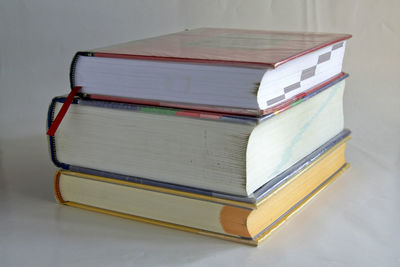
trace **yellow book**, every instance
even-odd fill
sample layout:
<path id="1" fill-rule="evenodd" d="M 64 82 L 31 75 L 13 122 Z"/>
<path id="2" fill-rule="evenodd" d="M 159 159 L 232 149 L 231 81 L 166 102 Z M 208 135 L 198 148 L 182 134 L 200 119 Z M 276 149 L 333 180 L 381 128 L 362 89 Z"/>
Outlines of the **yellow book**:
<path id="1" fill-rule="evenodd" d="M 251 198 L 244 199 L 221 195 L 213 196 L 168 188 L 137 183 L 129 181 L 64 170 L 58 171 L 55 176 L 55 194 L 58 201 L 63 204 L 135 220 L 206 235 L 222 238 L 252 245 L 257 245 L 331 182 L 348 166 L 345 160 L 345 146 L 351 132 L 347 131 L 339 136 L 328 145 L 315 152 L 305 161 L 301 162 L 289 174 L 285 174 L 261 188 L 261 192 L 251 202 Z"/>

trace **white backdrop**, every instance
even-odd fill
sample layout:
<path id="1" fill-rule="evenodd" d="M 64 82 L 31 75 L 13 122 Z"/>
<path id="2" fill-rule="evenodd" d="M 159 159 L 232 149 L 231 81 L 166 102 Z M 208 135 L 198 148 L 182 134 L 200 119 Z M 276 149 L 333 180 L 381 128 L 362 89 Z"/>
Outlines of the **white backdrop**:
<path id="1" fill-rule="evenodd" d="M 2 0 L 0 6 L 0 265 L 17 266 L 28 263 L 32 266 L 81 266 L 96 265 L 115 266 L 139 264 L 155 265 L 178 264 L 197 266 L 219 262 L 225 265 L 261 264 L 317 266 L 324 264 L 335 266 L 350 265 L 400 265 L 399 247 L 400 237 L 400 204 L 398 192 L 400 188 L 400 21 L 399 17 L 400 1 L 332 1 L 249 1 L 241 0 L 223 1 L 133 1 L 77 0 L 65 1 L 43 0 Z M 351 75 L 347 80 L 345 98 L 345 125 L 354 132 L 347 155 L 351 168 L 304 209 L 258 248 L 250 248 L 216 239 L 204 237 L 56 205 L 52 196 L 52 176 L 55 170 L 49 160 L 45 132 L 46 114 L 49 102 L 53 96 L 63 94 L 69 91 L 68 72 L 70 60 L 76 51 L 199 27 L 221 27 L 297 31 L 341 32 L 354 34 L 348 43 L 343 69 Z"/>

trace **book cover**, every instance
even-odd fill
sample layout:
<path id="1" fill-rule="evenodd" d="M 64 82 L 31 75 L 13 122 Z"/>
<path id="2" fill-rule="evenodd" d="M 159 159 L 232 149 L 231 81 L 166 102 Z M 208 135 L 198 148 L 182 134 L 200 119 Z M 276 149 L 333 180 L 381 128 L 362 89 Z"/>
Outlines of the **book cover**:
<path id="1" fill-rule="evenodd" d="M 118 44 L 102 48 L 80 52 L 80 54 L 101 57 L 112 57 L 149 60 L 198 63 L 215 64 L 264 68 L 275 68 L 298 57 L 335 43 L 341 41 L 351 38 L 349 34 L 282 32 L 273 31 L 251 30 L 206 28 L 200 28 L 147 39 Z"/>
<path id="2" fill-rule="evenodd" d="M 312 88 L 321 86 L 340 76 L 346 41 L 352 35 L 345 34 L 282 32 L 227 29 L 213 29 L 205 28 L 176 33 L 92 50 L 77 52 L 72 61 L 70 71 L 71 88 L 78 86 L 83 87 L 80 93 L 94 99 L 174 107 L 255 116 L 268 113 L 271 109 L 297 98 Z"/>

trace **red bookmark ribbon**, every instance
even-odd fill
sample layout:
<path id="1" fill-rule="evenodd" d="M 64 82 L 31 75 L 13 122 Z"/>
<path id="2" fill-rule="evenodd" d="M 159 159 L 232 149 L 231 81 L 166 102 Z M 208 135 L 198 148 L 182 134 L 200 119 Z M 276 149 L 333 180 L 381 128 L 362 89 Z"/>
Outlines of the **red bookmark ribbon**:
<path id="1" fill-rule="evenodd" d="M 73 88 L 64 102 L 61 108 L 56 117 L 53 121 L 47 132 L 47 135 L 51 136 L 55 136 L 54 135 L 58 128 L 65 115 L 69 108 L 69 107 L 74 99 L 75 95 L 80 91 L 82 87 L 80 86 L 78 86 Z"/>

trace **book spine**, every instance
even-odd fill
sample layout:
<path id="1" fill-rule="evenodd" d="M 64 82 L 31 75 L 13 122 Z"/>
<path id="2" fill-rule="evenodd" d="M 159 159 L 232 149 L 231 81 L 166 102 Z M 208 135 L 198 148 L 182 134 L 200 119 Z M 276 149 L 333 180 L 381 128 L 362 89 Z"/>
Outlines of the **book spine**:
<path id="1" fill-rule="evenodd" d="M 80 51 L 75 54 L 71 62 L 70 67 L 69 76 L 71 91 L 75 86 L 76 88 L 75 79 L 75 74 L 77 62 L 79 57 L 82 56 L 91 56 L 94 54 L 90 52 L 84 52 Z"/>
<path id="2" fill-rule="evenodd" d="M 49 140 L 49 144 L 50 156 L 52 161 L 57 167 L 62 168 L 68 170 L 70 165 L 62 163 L 58 160 L 56 156 L 56 151 L 55 138 L 56 137 L 48 135 Z M 53 121 L 54 115 L 55 106 L 57 102 L 63 102 L 67 99 L 64 97 L 56 97 L 54 98 L 53 98 L 49 106 L 48 112 L 47 123 L 47 130 L 49 130 L 51 126 Z"/>
<path id="3" fill-rule="evenodd" d="M 59 186 L 61 171 L 57 171 L 55 174 L 54 179 L 54 194 L 56 199 L 58 203 L 63 204 L 67 203 L 66 202 L 63 198 L 61 194 L 60 188 Z"/>

